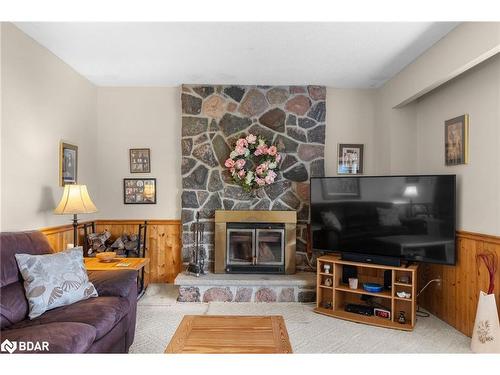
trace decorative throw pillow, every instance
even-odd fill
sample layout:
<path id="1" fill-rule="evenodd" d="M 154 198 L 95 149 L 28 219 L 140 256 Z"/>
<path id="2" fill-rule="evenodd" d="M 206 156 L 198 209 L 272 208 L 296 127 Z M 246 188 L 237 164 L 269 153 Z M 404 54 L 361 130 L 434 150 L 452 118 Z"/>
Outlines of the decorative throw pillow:
<path id="1" fill-rule="evenodd" d="M 383 208 L 377 207 L 379 225 L 384 226 L 401 226 L 402 224 L 399 218 L 399 211 L 397 207 L 385 208 Z"/>
<path id="2" fill-rule="evenodd" d="M 29 303 L 29 318 L 33 319 L 39 316 L 48 310 L 67 305 L 92 297 L 97 297 L 97 292 L 94 286 L 89 280 L 83 261 L 83 252 L 81 247 L 77 247 L 57 253 L 43 255 L 15 254 L 16 260 L 24 281 L 25 293 Z"/>
<path id="3" fill-rule="evenodd" d="M 328 229 L 334 229 L 340 232 L 342 229 L 342 225 L 336 215 L 331 211 L 324 211 L 326 212 L 321 212 L 321 216 L 325 225 Z"/>

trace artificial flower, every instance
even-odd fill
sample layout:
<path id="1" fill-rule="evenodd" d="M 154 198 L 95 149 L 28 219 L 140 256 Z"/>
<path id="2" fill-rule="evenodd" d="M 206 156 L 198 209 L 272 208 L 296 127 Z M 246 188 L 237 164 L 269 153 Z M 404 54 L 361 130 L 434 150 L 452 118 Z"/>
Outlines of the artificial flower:
<path id="1" fill-rule="evenodd" d="M 233 159 L 229 158 L 226 160 L 224 165 L 228 168 L 230 168 L 234 167 L 235 163 L 235 161 Z"/>
<path id="2" fill-rule="evenodd" d="M 243 148 L 248 147 L 248 143 L 246 139 L 245 138 L 241 138 L 237 140 L 236 145 L 237 147 L 241 147 Z"/>
<path id="3" fill-rule="evenodd" d="M 257 139 L 256 135 L 250 134 L 246 137 L 246 142 L 247 140 L 248 144 L 255 144 L 255 143 Z"/>
<path id="4" fill-rule="evenodd" d="M 245 153 L 246 148 L 241 146 L 237 146 L 236 145 L 235 150 L 237 154 L 238 155 L 244 155 Z"/>
<path id="5" fill-rule="evenodd" d="M 264 186 L 266 183 L 264 179 L 260 178 L 256 178 L 255 180 L 258 186 Z"/>
<path id="6" fill-rule="evenodd" d="M 244 159 L 238 159 L 235 163 L 235 165 L 237 169 L 241 169 L 245 166 L 246 162 Z"/>

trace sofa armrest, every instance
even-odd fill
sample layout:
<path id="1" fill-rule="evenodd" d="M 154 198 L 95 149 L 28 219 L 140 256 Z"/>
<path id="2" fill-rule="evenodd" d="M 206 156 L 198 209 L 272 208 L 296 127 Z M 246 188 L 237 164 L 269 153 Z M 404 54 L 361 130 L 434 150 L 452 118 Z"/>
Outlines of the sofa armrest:
<path id="1" fill-rule="evenodd" d="M 131 270 L 116 270 L 112 271 L 88 271 L 89 280 L 95 287 L 99 296 L 107 296 L 128 297 L 131 291 L 136 289 L 137 278 L 138 274 L 137 271 Z"/>

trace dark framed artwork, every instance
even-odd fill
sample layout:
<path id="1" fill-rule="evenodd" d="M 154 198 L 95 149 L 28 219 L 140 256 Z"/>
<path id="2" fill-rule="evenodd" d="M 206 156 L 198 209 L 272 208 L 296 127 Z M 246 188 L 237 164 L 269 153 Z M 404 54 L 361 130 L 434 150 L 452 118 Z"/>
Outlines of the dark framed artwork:
<path id="1" fill-rule="evenodd" d="M 129 150 L 129 155 L 130 173 L 149 173 L 151 172 L 150 148 L 138 148 Z"/>
<path id="2" fill-rule="evenodd" d="M 338 174 L 363 174 L 363 154 L 364 144 L 338 144 Z"/>
<path id="3" fill-rule="evenodd" d="M 59 172 L 60 178 L 60 186 L 64 186 L 67 184 L 77 184 L 78 162 L 78 146 L 63 142 L 60 142 Z"/>
<path id="4" fill-rule="evenodd" d="M 124 192 L 124 204 L 156 204 L 156 178 L 124 178 L 123 182 Z"/>
<path id="5" fill-rule="evenodd" d="M 468 163 L 469 153 L 468 147 L 469 139 L 469 116 L 467 114 L 445 121 L 445 166 L 454 166 Z"/>
<path id="6" fill-rule="evenodd" d="M 360 197 L 360 189 L 359 178 L 354 178 L 345 177 L 341 178 L 322 178 L 322 195 L 324 200 L 349 199 L 356 199 Z"/>

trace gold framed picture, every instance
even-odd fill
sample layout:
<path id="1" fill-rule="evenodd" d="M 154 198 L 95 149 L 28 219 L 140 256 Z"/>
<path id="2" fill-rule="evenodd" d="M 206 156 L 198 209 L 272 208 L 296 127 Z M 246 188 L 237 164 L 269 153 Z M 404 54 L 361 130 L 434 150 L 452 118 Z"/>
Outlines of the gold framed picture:
<path id="1" fill-rule="evenodd" d="M 468 163 L 469 153 L 468 147 L 469 139 L 469 114 L 464 114 L 464 115 L 445 121 L 445 166 L 454 166 Z"/>
<path id="2" fill-rule="evenodd" d="M 60 186 L 64 186 L 67 184 L 77 184 L 78 162 L 78 146 L 67 143 L 60 141 L 60 151 L 59 164 Z"/>
<path id="3" fill-rule="evenodd" d="M 156 178 L 123 178 L 124 198 L 124 204 L 156 204 Z"/>
<path id="4" fill-rule="evenodd" d="M 150 148 L 137 148 L 129 150 L 130 166 L 130 173 L 151 173 L 150 156 Z"/>
<path id="5" fill-rule="evenodd" d="M 363 154 L 364 144 L 338 144 L 338 167 L 337 174 L 363 174 Z"/>

